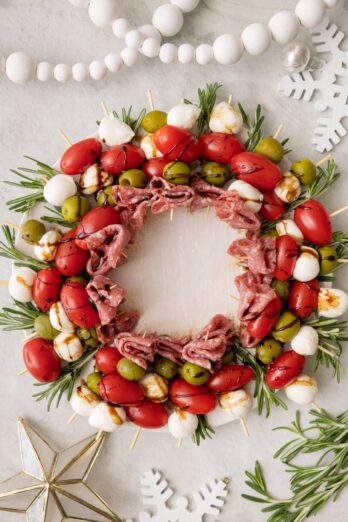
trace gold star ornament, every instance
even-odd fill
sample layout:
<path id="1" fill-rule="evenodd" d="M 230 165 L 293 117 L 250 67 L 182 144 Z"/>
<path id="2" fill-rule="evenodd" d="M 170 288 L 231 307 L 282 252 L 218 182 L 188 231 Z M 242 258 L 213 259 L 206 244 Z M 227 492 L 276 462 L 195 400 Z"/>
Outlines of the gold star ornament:
<path id="1" fill-rule="evenodd" d="M 22 471 L 0 484 L 0 510 L 25 515 L 25 522 L 61 522 L 76 521 L 89 522 L 122 521 L 111 508 L 87 481 L 93 466 L 99 455 L 105 439 L 105 433 L 101 432 L 79 442 L 73 446 L 62 451 L 56 451 L 47 440 L 21 417 L 18 421 L 18 433 L 22 466 Z"/>

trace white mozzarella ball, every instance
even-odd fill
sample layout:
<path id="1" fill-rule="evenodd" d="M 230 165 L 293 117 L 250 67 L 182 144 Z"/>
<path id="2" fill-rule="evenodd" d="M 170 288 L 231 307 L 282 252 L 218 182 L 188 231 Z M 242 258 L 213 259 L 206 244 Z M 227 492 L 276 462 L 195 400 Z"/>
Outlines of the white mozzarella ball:
<path id="1" fill-rule="evenodd" d="M 144 41 L 144 37 L 141 32 L 137 29 L 132 29 L 126 33 L 125 40 L 126 45 L 131 48 L 138 49 Z"/>
<path id="2" fill-rule="evenodd" d="M 317 26 L 323 19 L 325 14 L 325 3 L 321 0 L 300 0 L 295 8 L 295 14 L 299 19 L 302 25 L 306 28 L 313 28 Z"/>
<path id="3" fill-rule="evenodd" d="M 88 195 L 94 194 L 101 189 L 110 185 L 113 183 L 113 175 L 106 172 L 100 169 L 99 165 L 96 163 L 86 169 L 82 174 L 79 181 L 80 186 L 83 194 Z"/>
<path id="4" fill-rule="evenodd" d="M 7 57 L 6 64 L 6 74 L 9 79 L 13 82 L 18 84 L 22 84 L 30 81 L 34 78 L 35 74 L 35 62 L 30 56 L 23 52 L 14 52 Z"/>
<path id="5" fill-rule="evenodd" d="M 57 64 L 54 68 L 54 78 L 60 83 L 64 83 L 68 81 L 72 78 L 72 69 L 69 65 L 61 63 L 62 64 Z"/>
<path id="6" fill-rule="evenodd" d="M 293 41 L 298 33 L 300 27 L 300 23 L 298 18 L 292 11 L 285 10 L 277 12 L 270 20 L 269 23 L 269 28 L 272 34 L 274 40 L 281 45 L 285 45 Z"/>
<path id="7" fill-rule="evenodd" d="M 82 416 L 87 416 L 91 415 L 100 402 L 100 399 L 97 394 L 93 393 L 85 384 L 83 384 L 76 388 L 70 400 L 70 404 L 74 412 Z"/>
<path id="8" fill-rule="evenodd" d="M 293 273 L 294 280 L 295 279 L 302 282 L 306 282 L 311 280 L 317 277 L 320 271 L 319 255 L 317 251 L 314 249 L 306 246 L 302 246 L 300 250 L 300 254 L 297 258 Z"/>
<path id="9" fill-rule="evenodd" d="M 233 391 L 224 393 L 220 395 L 219 399 L 219 403 L 222 408 L 234 418 L 244 418 L 250 411 L 252 407 L 252 400 L 249 394 L 243 389 Z"/>
<path id="10" fill-rule="evenodd" d="M 63 202 L 68 198 L 76 194 L 77 190 L 77 186 L 72 177 L 64 174 L 58 174 L 49 179 L 45 185 L 43 193 L 45 200 L 49 203 L 55 206 L 62 206 Z"/>
<path id="11" fill-rule="evenodd" d="M 88 11 L 90 19 L 96 26 L 101 27 L 105 27 L 110 26 L 117 17 L 118 13 L 117 2 L 116 0 L 90 0 Z"/>
<path id="12" fill-rule="evenodd" d="M 120 55 L 124 64 L 128 67 L 130 67 L 134 66 L 138 59 L 139 55 L 138 51 L 135 49 L 130 48 L 126 47 L 127 48 L 122 49 L 120 53 Z"/>
<path id="13" fill-rule="evenodd" d="M 60 358 L 66 361 L 71 362 L 78 360 L 83 355 L 84 351 L 83 347 L 80 340 L 78 336 L 72 333 L 68 332 L 61 332 L 54 340 L 53 347 L 57 354 Z"/>
<path id="14" fill-rule="evenodd" d="M 149 58 L 153 58 L 159 55 L 160 49 L 160 42 L 158 39 L 151 37 L 145 39 L 142 45 L 141 50 L 142 54 L 147 57 Z"/>
<path id="15" fill-rule="evenodd" d="M 112 406 L 104 402 L 99 402 L 99 403 L 94 410 L 90 416 L 88 421 L 91 426 L 103 431 L 108 432 L 113 432 L 119 427 L 126 421 L 126 414 L 124 408 Z"/>
<path id="16" fill-rule="evenodd" d="M 261 23 L 254 23 L 247 26 L 243 31 L 241 35 L 241 39 L 246 50 L 249 54 L 254 56 L 259 55 L 266 51 L 271 44 L 272 36 L 269 28 L 265 25 Z"/>
<path id="17" fill-rule="evenodd" d="M 292 219 L 283 219 L 285 220 L 278 221 L 276 225 L 276 230 L 279 236 L 286 235 L 290 235 L 294 240 L 295 238 L 296 243 L 300 245 L 303 244 L 304 238 L 302 233 L 298 226 L 296 224 Z"/>
<path id="18" fill-rule="evenodd" d="M 200 108 L 193 104 L 187 104 L 183 103 L 175 106 L 169 111 L 167 117 L 167 121 L 168 125 L 172 125 L 178 127 L 189 130 L 193 128 L 199 117 L 201 112 Z"/>
<path id="19" fill-rule="evenodd" d="M 172 4 L 176 5 L 178 7 L 185 13 L 187 13 L 193 11 L 198 5 L 200 0 L 170 0 Z"/>
<path id="20" fill-rule="evenodd" d="M 39 81 L 46 82 L 52 80 L 54 75 L 54 70 L 52 65 L 48 62 L 41 62 L 37 65 L 36 72 L 36 76 Z"/>
<path id="21" fill-rule="evenodd" d="M 118 18 L 113 22 L 112 26 L 112 30 L 114 34 L 116 37 L 121 39 L 125 38 L 126 34 L 131 30 L 131 25 L 129 21 L 127 19 L 123 18 Z"/>
<path id="22" fill-rule="evenodd" d="M 317 352 L 318 348 L 319 340 L 319 336 L 317 330 L 310 326 L 302 325 L 299 330 L 295 337 L 291 340 L 291 348 L 297 353 L 305 356 L 309 356 L 313 355 Z"/>
<path id="23" fill-rule="evenodd" d="M 171 37 L 179 33 L 182 28 L 184 20 L 182 11 L 176 5 L 170 4 L 163 4 L 154 11 L 152 22 L 153 26 L 164 36 L 167 37 Z"/>
<path id="24" fill-rule="evenodd" d="M 183 439 L 187 437 L 191 437 L 195 432 L 198 426 L 198 419 L 196 415 L 179 409 L 175 409 L 173 413 L 169 416 L 168 421 L 168 430 L 173 437 L 177 439 Z"/>
<path id="25" fill-rule="evenodd" d="M 161 46 L 159 54 L 159 58 L 162 63 L 169 64 L 174 62 L 177 58 L 177 48 L 174 44 L 170 43 L 166 43 L 162 45 Z"/>
<path id="26" fill-rule="evenodd" d="M 206 415 L 207 420 L 212 427 L 217 427 L 231 422 L 231 416 L 228 411 L 224 409 L 218 404 L 215 408 Z"/>
<path id="27" fill-rule="evenodd" d="M 223 34 L 218 37 L 214 42 L 213 47 L 213 51 L 215 59 L 218 63 L 225 65 L 233 64 L 239 61 L 243 53 L 243 44 L 240 38 L 236 37 L 231 34 Z"/>
<path id="28" fill-rule="evenodd" d="M 131 127 L 122 121 L 118 118 L 110 114 L 109 116 L 105 116 L 100 122 L 98 129 L 98 136 L 100 140 L 110 147 L 123 144 L 128 143 L 132 140 L 135 135 Z"/>
<path id="29" fill-rule="evenodd" d="M 169 391 L 169 387 L 168 380 L 161 376 L 155 373 L 150 372 L 146 374 L 139 382 L 139 383 L 144 391 L 146 398 L 154 402 L 160 403 L 166 401 L 168 397 Z"/>
<path id="30" fill-rule="evenodd" d="M 90 63 L 89 67 L 89 71 L 90 77 L 94 80 L 100 80 L 105 77 L 107 72 L 107 68 L 104 62 L 99 60 L 95 60 Z"/>
<path id="31" fill-rule="evenodd" d="M 72 68 L 72 76 L 74 80 L 75 81 L 80 82 L 85 81 L 88 77 L 89 73 L 89 69 L 87 64 L 83 62 L 77 62 L 79 63 L 74 64 Z"/>
<path id="32" fill-rule="evenodd" d="M 53 303 L 49 311 L 49 319 L 51 324 L 53 328 L 61 332 L 71 333 L 74 332 L 74 325 L 68 318 L 61 302 Z"/>
<path id="33" fill-rule="evenodd" d="M 42 236 L 37 244 L 35 244 L 34 249 L 35 256 L 40 260 L 46 262 L 50 262 L 54 260 L 56 251 L 59 243 L 62 236 L 60 232 L 55 230 L 50 230 Z"/>
<path id="34" fill-rule="evenodd" d="M 161 38 L 161 34 L 153 25 L 149 24 L 144 24 L 146 25 L 139 26 L 138 29 L 145 39 L 146 38 L 154 38 L 161 42 L 162 36 Z"/>
<path id="35" fill-rule="evenodd" d="M 195 54 L 196 52 L 194 47 L 190 44 L 186 43 L 187 44 L 183 44 L 178 47 L 178 61 L 183 64 L 188 64 L 193 62 L 195 58 Z"/>
<path id="36" fill-rule="evenodd" d="M 327 288 L 321 288 L 319 293 L 318 304 L 318 314 L 328 318 L 336 318 L 340 316 L 346 312 L 348 307 L 348 295 L 343 291 L 339 289 Z"/>
<path id="37" fill-rule="evenodd" d="M 143 137 L 140 142 L 140 146 L 144 152 L 146 159 L 151 159 L 156 158 L 164 156 L 163 155 L 157 148 L 154 142 L 153 136 L 152 134 L 148 134 Z"/>
<path id="38" fill-rule="evenodd" d="M 316 397 L 318 393 L 318 387 L 317 383 L 315 379 L 309 376 L 304 374 L 300 374 L 292 383 L 285 387 L 285 393 L 288 398 L 294 402 L 299 405 L 308 405 L 312 403 Z"/>
<path id="39" fill-rule="evenodd" d="M 299 180 L 295 175 L 290 172 L 285 172 L 281 181 L 274 190 L 275 194 L 285 203 L 291 203 L 298 199 L 301 193 L 301 184 Z"/>
<path id="40" fill-rule="evenodd" d="M 32 301 L 33 298 L 32 293 L 32 287 L 37 274 L 34 270 L 26 267 L 22 267 L 20 268 L 16 268 L 12 273 L 9 280 L 8 289 L 10 294 L 13 299 L 19 302 L 24 303 Z"/>
<path id="41" fill-rule="evenodd" d="M 241 180 L 234 180 L 229 183 L 227 190 L 236 190 L 241 199 L 243 199 L 246 205 L 252 212 L 256 213 L 260 210 L 262 205 L 263 197 L 262 193 L 257 189 L 251 185 Z"/>
<path id="42" fill-rule="evenodd" d="M 236 134 L 240 132 L 242 128 L 243 124 L 242 116 L 240 112 L 237 108 L 226 102 L 221 102 L 214 107 L 210 117 L 209 124 L 210 129 L 214 132 L 222 132 L 228 134 Z"/>
<path id="43" fill-rule="evenodd" d="M 198 64 L 202 65 L 206 65 L 210 63 L 213 60 L 214 56 L 213 47 L 208 44 L 203 43 L 203 44 L 198 45 L 196 49 L 196 60 Z"/>
<path id="44" fill-rule="evenodd" d="M 120 70 L 123 64 L 122 60 L 119 54 L 115 53 L 109 53 L 104 57 L 104 62 L 107 68 L 111 73 L 115 73 L 119 70 Z"/>

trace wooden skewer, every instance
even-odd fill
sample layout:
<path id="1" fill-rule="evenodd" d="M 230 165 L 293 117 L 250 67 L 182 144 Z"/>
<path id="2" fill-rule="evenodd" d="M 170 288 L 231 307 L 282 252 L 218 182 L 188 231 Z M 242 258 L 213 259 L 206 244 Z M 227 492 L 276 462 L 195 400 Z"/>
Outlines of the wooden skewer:
<path id="1" fill-rule="evenodd" d="M 183 440 L 181 437 L 179 440 L 178 438 L 177 444 L 177 448 L 180 449 L 182 445 Z"/>
<path id="2" fill-rule="evenodd" d="M 130 450 L 133 450 L 137 442 L 139 437 L 142 430 L 143 429 L 139 426 L 137 429 L 130 446 Z"/>
<path id="3" fill-rule="evenodd" d="M 233 96 L 231 93 L 228 98 L 228 104 L 231 105 L 232 105 L 232 102 Z"/>
<path id="4" fill-rule="evenodd" d="M 126 259 L 128 259 L 128 257 L 126 253 L 125 252 L 121 252 L 121 254 L 120 255 Z"/>
<path id="5" fill-rule="evenodd" d="M 21 370 L 21 371 L 17 373 L 17 376 L 21 376 L 29 372 L 28 371 L 27 369 L 26 369 L 25 369 Z"/>
<path id="6" fill-rule="evenodd" d="M 337 259 L 337 262 L 340 263 L 348 263 L 348 259 Z"/>
<path id="7" fill-rule="evenodd" d="M 172 223 L 174 214 L 174 210 L 172 207 L 170 210 L 170 220 Z"/>
<path id="8" fill-rule="evenodd" d="M 319 167 L 330 159 L 331 159 L 331 154 L 329 154 L 327 155 L 320 160 L 314 165 L 317 167 Z"/>
<path id="9" fill-rule="evenodd" d="M 0 281 L 0 286 L 3 285 L 8 285 L 8 281 Z"/>
<path id="10" fill-rule="evenodd" d="M 107 108 L 105 103 L 102 100 L 101 105 L 101 107 L 104 115 L 105 117 L 109 116 L 110 113 L 109 112 Z"/>
<path id="11" fill-rule="evenodd" d="M 11 223 L 12 222 L 4 221 L 4 225 L 6 225 L 19 231 L 21 231 L 21 227 L 19 225 Z"/>
<path id="12" fill-rule="evenodd" d="M 243 417 L 239 417 L 241 418 L 239 419 L 244 433 L 245 437 L 248 438 L 250 437 L 250 433 L 249 432 L 244 418 Z"/>
<path id="13" fill-rule="evenodd" d="M 36 337 L 37 333 L 36 335 L 36 332 L 33 332 L 32 334 L 23 338 L 23 343 L 27 342 L 27 341 L 32 339 Z"/>
<path id="14" fill-rule="evenodd" d="M 70 146 L 72 145 L 72 143 L 71 141 L 62 129 L 58 128 L 60 129 L 57 129 L 58 134 L 59 134 L 64 141 Z"/>
<path id="15" fill-rule="evenodd" d="M 316 401 L 312 401 L 312 406 L 319 412 L 323 411 L 322 410 L 322 409 L 318 404 Z"/>
<path id="16" fill-rule="evenodd" d="M 67 424 L 71 424 L 76 418 L 78 414 L 75 411 L 69 418 L 67 421 Z"/>
<path id="17" fill-rule="evenodd" d="M 273 136 L 274 139 L 277 139 L 281 132 L 283 127 L 283 124 L 280 124 L 277 130 Z"/>
<path id="18" fill-rule="evenodd" d="M 154 111 L 154 103 L 153 96 L 151 90 L 148 90 L 147 95 L 148 93 L 148 99 L 151 112 L 152 111 Z"/>
<path id="19" fill-rule="evenodd" d="M 184 98 L 181 98 L 180 102 L 182 106 L 183 104 L 184 106 L 185 101 Z"/>
<path id="20" fill-rule="evenodd" d="M 330 214 L 330 217 L 334 217 L 347 210 L 348 210 L 348 206 L 344 206 L 346 207 L 342 207 L 342 208 L 335 211 Z"/>
<path id="21" fill-rule="evenodd" d="M 235 296 L 231 294 L 230 293 L 230 297 L 235 300 L 238 301 L 240 301 L 240 298 Z"/>
<path id="22" fill-rule="evenodd" d="M 208 340 L 211 328 L 209 327 L 208 327 L 204 340 L 206 341 Z"/>

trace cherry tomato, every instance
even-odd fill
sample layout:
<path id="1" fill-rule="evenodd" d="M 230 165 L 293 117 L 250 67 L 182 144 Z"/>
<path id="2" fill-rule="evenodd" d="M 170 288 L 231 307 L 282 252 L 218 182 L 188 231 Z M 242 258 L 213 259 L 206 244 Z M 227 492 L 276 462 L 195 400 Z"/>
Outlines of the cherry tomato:
<path id="1" fill-rule="evenodd" d="M 202 156 L 206 159 L 219 163 L 228 164 L 233 156 L 242 152 L 245 150 L 243 145 L 235 136 L 219 132 L 213 132 L 201 136 L 199 139 L 202 147 Z"/>
<path id="2" fill-rule="evenodd" d="M 86 267 L 89 256 L 89 252 L 80 248 L 75 242 L 76 227 L 65 234 L 62 238 L 55 254 L 55 263 L 56 267 L 61 274 L 68 277 L 76 275 L 83 271 Z"/>
<path id="3" fill-rule="evenodd" d="M 282 178 L 282 172 L 279 167 L 272 162 L 272 161 L 265 157 L 253 152 L 243 152 L 232 157 L 230 164 L 232 170 L 236 178 L 246 182 L 259 189 L 271 191 L 278 185 Z"/>
<path id="4" fill-rule="evenodd" d="M 162 427 L 166 425 L 168 421 L 168 414 L 165 408 L 162 404 L 153 402 L 149 400 L 144 400 L 142 403 L 134 406 L 130 406 L 126 408 L 126 413 L 129 420 L 130 420 L 138 426 L 145 428 L 157 429 Z"/>
<path id="5" fill-rule="evenodd" d="M 154 158 L 147 161 L 143 166 L 143 170 L 145 173 L 148 179 L 152 180 L 152 177 L 163 177 L 163 172 L 164 168 L 169 162 L 170 161 L 166 158 L 162 157 L 158 158 Z"/>
<path id="6" fill-rule="evenodd" d="M 100 381 L 98 385 L 99 392 L 101 396 L 105 401 L 124 406 L 132 406 L 141 403 L 145 398 L 144 392 L 140 385 L 136 382 L 127 380 L 118 374 L 110 374 L 103 377 Z"/>
<path id="7" fill-rule="evenodd" d="M 273 389 L 279 389 L 291 383 L 301 372 L 305 363 L 305 357 L 291 350 L 290 351 L 284 352 L 274 360 L 268 368 L 265 377 L 265 381 L 268 386 Z"/>
<path id="8" fill-rule="evenodd" d="M 277 280 L 284 281 L 291 277 L 295 266 L 298 254 L 298 248 L 295 240 L 291 236 L 287 235 L 284 235 L 277 238 L 276 243 L 276 268 L 273 275 Z"/>
<path id="9" fill-rule="evenodd" d="M 276 221 L 280 219 L 283 215 L 285 211 L 284 203 L 280 199 L 273 191 L 267 191 L 262 191 L 263 197 L 263 201 L 262 206 L 259 213 L 263 218 L 272 221 Z"/>
<path id="10" fill-rule="evenodd" d="M 81 174 L 90 166 L 98 160 L 102 150 L 102 144 L 96 138 L 88 138 L 72 145 L 65 151 L 60 160 L 60 168 L 65 174 L 72 175 Z"/>
<path id="11" fill-rule="evenodd" d="M 120 215 L 116 209 L 110 206 L 100 206 L 92 209 L 84 216 L 79 224 L 76 229 L 77 245 L 84 250 L 88 249 L 86 242 L 84 238 L 89 235 L 90 235 L 107 226 L 121 223 Z"/>
<path id="12" fill-rule="evenodd" d="M 70 320 L 76 325 L 82 328 L 87 329 L 94 327 L 96 323 L 100 322 L 99 314 L 92 305 L 87 292 L 83 285 L 79 282 L 69 281 L 63 285 L 60 298 L 65 312 Z"/>
<path id="13" fill-rule="evenodd" d="M 119 360 L 123 358 L 123 357 L 115 347 L 107 346 L 102 348 L 97 351 L 95 360 L 96 362 L 96 366 L 99 372 L 103 373 L 104 375 L 113 373 L 117 373 L 116 367 Z"/>
<path id="14" fill-rule="evenodd" d="M 316 279 L 306 282 L 294 281 L 291 286 L 288 301 L 288 310 L 290 311 L 298 317 L 302 319 L 308 318 L 314 312 L 317 307 L 320 287 L 318 281 Z"/>
<path id="15" fill-rule="evenodd" d="M 253 337 L 262 339 L 268 335 L 277 321 L 280 312 L 282 307 L 282 302 L 280 297 L 274 298 L 256 318 L 246 321 L 247 329 L 248 333 Z"/>
<path id="16" fill-rule="evenodd" d="M 169 125 L 159 128 L 154 134 L 153 139 L 158 150 L 170 161 L 181 161 L 185 163 L 191 163 L 194 161 L 198 160 L 201 154 L 201 146 L 199 140 L 188 130 Z"/>
<path id="17" fill-rule="evenodd" d="M 42 338 L 35 338 L 25 343 L 23 347 L 23 357 L 26 368 L 31 375 L 38 381 L 47 383 L 52 382 L 57 380 L 61 373 L 61 362 L 52 345 L 50 342 Z"/>
<path id="18" fill-rule="evenodd" d="M 138 168 L 143 162 L 145 158 L 144 152 L 141 148 L 131 144 L 125 144 L 123 145 L 116 145 L 103 152 L 101 158 L 101 166 L 103 170 L 110 174 L 117 175 L 121 174 L 124 170 L 134 169 Z"/>
<path id="19" fill-rule="evenodd" d="M 172 382 L 170 389 L 170 398 L 175 405 L 193 414 L 206 414 L 213 410 L 216 406 L 216 398 L 212 391 L 205 385 L 194 385 L 187 383 L 184 379 L 180 378 Z"/>
<path id="20" fill-rule="evenodd" d="M 300 229 L 305 239 L 315 245 L 322 246 L 326 245 L 332 241 L 332 228 L 330 218 L 324 206 L 319 201 L 313 200 L 308 200 L 297 207 L 294 213 L 294 220 L 296 224 Z"/>
<path id="21" fill-rule="evenodd" d="M 209 389 L 216 393 L 220 393 L 225 392 L 232 391 L 242 387 L 254 378 L 254 374 L 253 370 L 249 367 L 241 365 L 224 365 L 221 369 L 217 371 L 211 376 L 207 382 Z"/>
<path id="22" fill-rule="evenodd" d="M 56 268 L 46 268 L 48 269 L 43 269 L 38 272 L 33 284 L 33 300 L 41 312 L 48 312 L 52 304 L 60 300 L 60 294 L 63 283 L 62 276 Z"/>

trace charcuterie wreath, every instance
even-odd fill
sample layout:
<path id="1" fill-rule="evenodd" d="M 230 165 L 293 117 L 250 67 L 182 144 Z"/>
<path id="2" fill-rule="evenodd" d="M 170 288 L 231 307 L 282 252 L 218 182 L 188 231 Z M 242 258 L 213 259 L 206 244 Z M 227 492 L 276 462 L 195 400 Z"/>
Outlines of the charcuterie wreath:
<path id="1" fill-rule="evenodd" d="M 244 421 L 255 400 L 259 414 L 269 415 L 271 405 L 287 408 L 279 389 L 297 404 L 312 404 L 318 390 L 315 379 L 303 372 L 307 356 L 314 358 L 314 369 L 323 365 L 331 369 L 339 381 L 341 342 L 346 339 L 346 323 L 338 318 L 347 310 L 348 294 L 331 286 L 336 272 L 348 262 L 348 235 L 332 229 L 331 219 L 343 209 L 329 213 L 318 199 L 340 177 L 335 162 L 327 157 L 315 164 L 308 159 L 286 161 L 288 140 L 278 141 L 280 130 L 273 136 L 263 136 L 263 118 L 259 105 L 251 118 L 240 105 L 234 106 L 231 99 L 217 103 L 218 84 L 212 84 L 199 91 L 197 104 L 186 99 L 166 113 L 152 107 L 133 119 L 131 109 L 105 114 L 94 136 L 68 146 L 54 169 L 34 159 L 35 168 L 20 168 L 12 173 L 20 180 L 7 182 L 31 191 L 8 202 L 9 209 L 26 214 L 20 227 L 4 225 L 0 255 L 14 261 L 8 289 L 14 301 L 14 308 L 3 308 L 0 319 L 4 330 L 27 330 L 22 353 L 27 371 L 37 380 L 36 400 L 48 399 L 48 407 L 66 394 L 76 415 L 87 416 L 90 425 L 111 433 L 126 422 L 152 429 L 166 427 L 179 441 L 191 435 L 196 443 L 213 434 L 215 426 L 233 419 Z M 190 212 L 212 212 L 230 229 L 241 231 L 226 253 L 238 260 L 240 272 L 234 281 L 239 293 L 237 318 L 218 313 L 196 333 L 179 337 L 137 328 L 141 312 L 127 309 L 127 293 L 116 280 L 119 267 L 129 262 L 136 237 L 149 218 L 168 211 L 171 221 L 179 206 Z M 30 214 L 37 203 L 50 212 L 36 220 Z"/>

